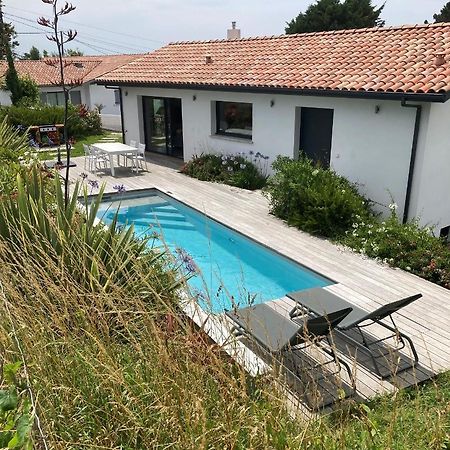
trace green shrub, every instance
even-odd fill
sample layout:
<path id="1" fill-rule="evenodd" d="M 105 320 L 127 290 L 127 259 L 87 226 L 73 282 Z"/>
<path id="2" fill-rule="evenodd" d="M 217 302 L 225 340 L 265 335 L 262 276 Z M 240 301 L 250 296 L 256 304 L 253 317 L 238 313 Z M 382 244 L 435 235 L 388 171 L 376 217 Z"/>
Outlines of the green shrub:
<path id="1" fill-rule="evenodd" d="M 21 93 L 21 97 L 17 104 L 21 106 L 29 107 L 38 105 L 40 101 L 39 86 L 28 76 L 23 77 L 19 77 L 19 88 Z"/>
<path id="2" fill-rule="evenodd" d="M 176 283 L 164 266 L 164 254 L 147 251 L 148 239 L 135 240 L 133 227 L 119 230 L 115 219 L 107 229 L 101 224 L 96 224 L 96 214 L 102 200 L 103 187 L 93 203 L 86 210 L 84 218 L 77 212 L 77 203 L 80 190 L 79 182 L 73 187 L 69 205 L 65 206 L 60 178 L 56 176 L 51 190 L 55 200 L 51 205 L 47 200 L 47 187 L 44 176 L 35 168 L 29 177 L 18 176 L 17 185 L 17 194 L 0 202 L 0 238 L 18 251 L 32 253 L 37 262 L 41 258 L 63 264 L 69 272 L 73 280 L 93 291 L 108 292 L 112 285 L 121 286 L 132 291 L 140 288 L 142 297 L 150 300 L 155 293 L 169 292 L 174 289 Z M 137 272 L 138 266 L 145 275 L 148 286 Z M 84 189 L 85 202 L 87 205 L 87 189 Z M 140 284 L 134 282 L 136 276 L 139 276 Z M 55 283 L 60 276 L 55 272 Z M 147 290 L 151 284 L 153 292 Z"/>
<path id="3" fill-rule="evenodd" d="M 19 362 L 4 365 L 0 379 L 0 448 L 31 450 L 33 447 L 32 437 L 31 437 L 34 420 L 32 406 L 28 394 L 28 389 L 25 381 L 20 380 L 19 373 L 22 364 Z"/>
<path id="4" fill-rule="evenodd" d="M 367 200 L 358 193 L 357 187 L 346 179 L 329 170 L 314 166 L 312 162 L 305 157 L 295 160 L 280 155 L 272 165 L 275 173 L 270 179 L 265 191 L 270 200 L 271 212 L 278 217 L 284 219 L 291 225 L 316 235 L 335 238 L 343 234 L 352 227 L 358 216 L 363 217 L 370 217 L 372 214 Z"/>
<path id="5" fill-rule="evenodd" d="M 247 156 L 242 153 L 235 155 L 203 154 L 199 156 L 195 156 L 182 168 L 181 172 L 194 178 L 204 181 L 218 182 L 250 190 L 260 189 L 265 186 L 267 179 L 267 162 L 268 158 L 258 153 L 254 156 L 252 152 Z"/>
<path id="6" fill-rule="evenodd" d="M 399 221 L 395 210 L 395 206 L 391 205 L 392 213 L 389 219 L 382 222 L 358 220 L 353 224 L 352 229 L 339 241 L 360 253 L 380 260 L 392 266 L 397 267 L 415 274 L 430 281 L 450 289 L 450 248 L 443 240 L 433 236 L 430 229 L 419 225 L 417 220 L 404 224 Z"/>
<path id="7" fill-rule="evenodd" d="M 32 126 L 55 124 L 62 124 L 64 121 L 64 108 L 58 106 L 38 105 L 33 107 L 19 106 L 2 107 L 0 110 L 0 118 L 8 117 L 8 123 L 13 126 L 21 126 L 25 128 Z M 101 133 L 101 122 L 100 117 L 97 111 L 88 111 L 82 106 L 77 106 L 69 105 L 69 112 L 68 131 L 70 137 L 78 138 Z"/>
<path id="8" fill-rule="evenodd" d="M 0 196 L 8 195 L 15 190 L 15 181 L 18 174 L 23 174 L 27 167 L 32 161 L 32 155 L 28 146 L 28 139 L 26 133 L 15 130 L 7 123 L 6 116 L 0 124 Z"/>

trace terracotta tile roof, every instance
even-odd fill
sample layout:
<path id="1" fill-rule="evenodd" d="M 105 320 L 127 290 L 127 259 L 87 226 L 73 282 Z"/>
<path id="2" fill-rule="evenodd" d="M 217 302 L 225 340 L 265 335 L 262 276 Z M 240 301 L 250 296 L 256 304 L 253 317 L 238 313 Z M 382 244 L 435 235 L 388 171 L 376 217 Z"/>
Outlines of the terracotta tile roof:
<path id="1" fill-rule="evenodd" d="M 432 93 L 442 93 L 450 91 L 450 24 L 427 25 L 365 29 L 266 37 L 249 38 L 237 40 L 227 40 L 172 43 L 100 77 L 98 81 L 121 84 L 144 84 L 149 85 L 260 88 L 336 91 L 342 93 L 350 91 L 363 92 Z M 211 63 L 206 62 L 207 56 L 211 56 Z"/>
<path id="2" fill-rule="evenodd" d="M 64 59 L 66 63 L 65 72 L 65 76 L 68 84 L 74 84 L 81 80 L 85 83 L 90 82 L 99 77 L 137 58 L 139 55 L 107 55 L 105 56 L 93 56 L 69 57 Z M 19 76 L 28 76 L 36 82 L 40 86 L 51 86 L 58 85 L 60 79 L 59 68 L 46 64 L 45 59 L 40 61 L 28 60 L 20 60 L 15 62 L 15 66 Z M 0 72 L 3 76 L 6 72 L 7 68 L 6 62 L 1 62 L 0 67 Z M 56 58 L 49 58 L 48 59 L 53 60 Z"/>

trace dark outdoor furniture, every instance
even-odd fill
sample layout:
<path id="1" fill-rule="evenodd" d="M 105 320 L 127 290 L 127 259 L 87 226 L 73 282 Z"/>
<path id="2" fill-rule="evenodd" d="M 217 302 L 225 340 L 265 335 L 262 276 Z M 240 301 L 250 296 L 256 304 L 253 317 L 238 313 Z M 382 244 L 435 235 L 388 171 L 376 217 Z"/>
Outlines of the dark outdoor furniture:
<path id="1" fill-rule="evenodd" d="M 305 315 L 294 322 L 288 317 L 282 315 L 266 304 L 259 304 L 225 313 L 236 324 L 232 330 L 235 336 L 245 336 L 256 343 L 262 350 L 270 354 L 286 368 L 285 361 L 289 360 L 295 352 L 302 351 L 312 345 L 316 345 L 330 357 L 329 361 L 317 363 L 309 368 L 318 369 L 333 362 L 338 370 L 327 375 L 335 375 L 339 373 L 342 365 L 347 371 L 353 385 L 353 377 L 350 367 L 336 355 L 330 337 L 330 332 L 351 312 L 351 308 L 346 308 L 327 315 L 316 317 L 310 317 Z M 300 379 L 299 373 L 304 367 L 294 367 L 294 375 Z M 328 345 L 321 345 L 322 340 L 327 340 Z"/>
<path id="2" fill-rule="evenodd" d="M 395 374 L 416 366 L 418 362 L 418 355 L 411 338 L 400 332 L 391 315 L 423 296 L 418 294 L 395 301 L 370 312 L 357 307 L 329 291 L 322 288 L 315 288 L 286 294 L 289 298 L 293 299 L 297 304 L 291 312 L 292 318 L 298 314 L 299 310 L 311 312 L 317 315 L 331 314 L 344 308 L 352 308 L 351 312 L 336 326 L 336 331 L 357 348 L 368 354 L 371 359 L 375 372 L 383 379 L 388 378 Z M 414 359 L 410 363 L 403 367 L 383 373 L 380 367 L 380 358 L 385 358 L 392 353 L 392 348 L 384 346 L 380 349 L 381 344 L 393 338 L 397 339 L 399 344 L 396 350 L 402 350 L 408 342 Z M 380 339 L 369 339 L 362 329 L 375 323 L 388 330 L 390 334 Z M 349 333 L 353 330 L 357 331 L 361 341 L 354 338 Z M 390 320 L 391 324 L 385 322 L 386 317 Z"/>

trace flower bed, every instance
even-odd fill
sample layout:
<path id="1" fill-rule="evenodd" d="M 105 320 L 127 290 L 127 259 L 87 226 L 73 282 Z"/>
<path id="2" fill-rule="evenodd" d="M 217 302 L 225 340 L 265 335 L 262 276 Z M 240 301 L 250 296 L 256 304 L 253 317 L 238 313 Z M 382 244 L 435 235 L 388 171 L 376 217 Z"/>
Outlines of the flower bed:
<path id="1" fill-rule="evenodd" d="M 356 186 L 330 170 L 314 166 L 312 162 L 305 158 L 295 161 L 285 157 L 279 157 L 273 165 L 276 174 L 269 181 L 266 191 L 271 203 L 271 212 L 278 217 L 284 219 L 291 225 L 315 235 L 331 238 L 335 241 L 369 257 L 374 258 L 393 267 L 397 267 L 410 272 L 430 281 L 450 289 L 450 249 L 447 243 L 433 235 L 430 228 L 420 226 L 417 219 L 402 225 L 396 214 L 397 207 L 394 203 L 390 205 L 391 214 L 388 219 L 382 221 L 370 210 L 370 202 L 359 194 Z"/>
<path id="2" fill-rule="evenodd" d="M 204 181 L 218 182 L 250 190 L 260 189 L 265 186 L 267 179 L 268 157 L 258 153 L 254 154 L 251 151 L 249 154 L 241 153 L 235 155 L 215 154 L 202 154 L 194 157 L 182 167 L 181 172 L 191 177 Z"/>

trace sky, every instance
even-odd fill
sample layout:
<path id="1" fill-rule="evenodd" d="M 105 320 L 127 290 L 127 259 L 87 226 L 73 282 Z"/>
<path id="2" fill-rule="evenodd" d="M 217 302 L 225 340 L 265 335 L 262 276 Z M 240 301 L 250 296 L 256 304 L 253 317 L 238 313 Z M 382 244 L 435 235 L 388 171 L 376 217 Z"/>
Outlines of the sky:
<path id="1" fill-rule="evenodd" d="M 76 9 L 60 22 L 63 29 L 73 28 L 78 31 L 77 42 L 71 43 L 70 47 L 80 49 L 86 54 L 141 53 L 150 51 L 160 47 L 169 42 L 178 41 L 225 38 L 232 21 L 236 21 L 244 37 L 283 34 L 286 22 L 297 16 L 300 11 L 304 11 L 313 0 L 221 0 L 108 0 L 71 0 Z M 37 17 L 44 15 L 48 17 L 51 7 L 40 0 L 3 0 L 5 20 L 14 24 L 19 36 L 20 46 L 17 51 L 19 55 L 29 50 L 33 45 L 42 50 L 55 51 L 54 44 L 46 40 L 43 30 L 36 22 Z M 433 14 L 439 12 L 447 0 L 387 0 L 382 16 L 387 25 L 397 25 L 423 23 L 425 19 L 432 21 Z M 374 0 L 373 5 L 381 5 L 385 0 Z"/>

